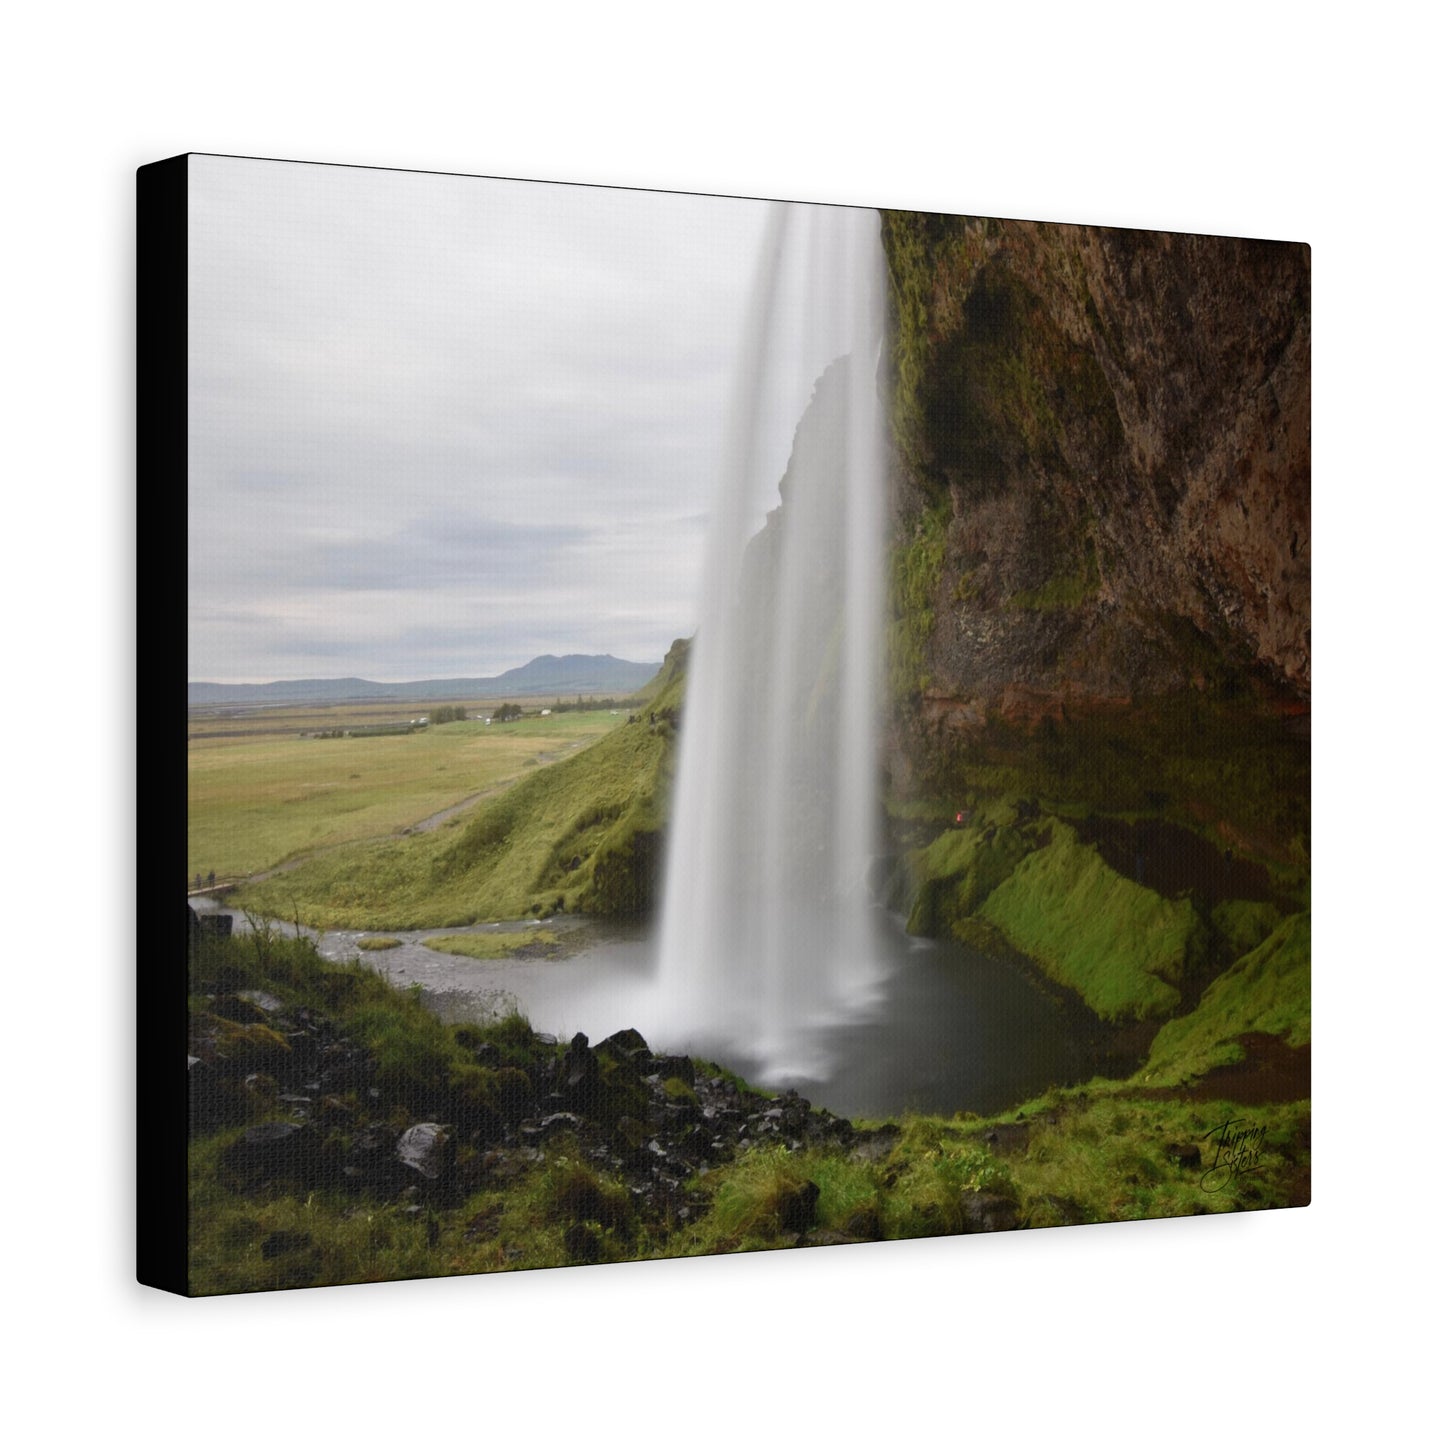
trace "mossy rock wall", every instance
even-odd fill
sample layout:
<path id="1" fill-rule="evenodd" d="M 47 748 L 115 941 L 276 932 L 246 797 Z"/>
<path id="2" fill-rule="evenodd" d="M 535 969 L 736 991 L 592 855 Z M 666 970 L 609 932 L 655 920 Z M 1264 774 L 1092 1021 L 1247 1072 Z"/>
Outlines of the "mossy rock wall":
<path id="1" fill-rule="evenodd" d="M 1219 1065 L 1235 1061 L 1238 1051 L 1234 1041 L 1247 1034 L 1270 1034 L 1297 1048 L 1310 1042 L 1310 988 L 1311 920 L 1308 911 L 1286 919 L 1258 946 L 1240 958 L 1205 990 L 1197 1008 L 1185 1017 L 1167 1022 L 1155 1038 L 1144 1073 L 1154 1082 L 1173 1082 L 1200 1076 Z"/>
<path id="2" fill-rule="evenodd" d="M 1180 986 L 1201 921 L 1189 900 L 1169 900 L 1114 871 L 1064 823 L 1054 823 L 1050 843 L 1025 857 L 979 907 L 978 916 L 998 929 L 1011 945 L 1038 961 L 1053 979 L 1078 992 L 1093 1011 L 1107 1021 L 1167 1016 L 1180 1002 Z"/>

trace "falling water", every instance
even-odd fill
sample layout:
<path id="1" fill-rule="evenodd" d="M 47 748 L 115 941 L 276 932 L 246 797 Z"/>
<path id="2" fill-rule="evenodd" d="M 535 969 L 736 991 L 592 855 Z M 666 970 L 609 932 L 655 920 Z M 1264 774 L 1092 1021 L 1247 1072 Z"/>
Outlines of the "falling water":
<path id="1" fill-rule="evenodd" d="M 719 494 L 712 516 L 699 629 L 691 656 L 667 871 L 659 972 L 660 1003 L 673 1031 L 692 1045 L 748 1058 L 760 1080 L 827 1075 L 826 1026 L 859 1015 L 877 995 L 878 977 L 868 879 L 875 841 L 883 509 L 885 457 L 877 381 L 883 311 L 883 264 L 875 211 L 789 205 L 772 214 L 745 332 Z M 815 384 L 782 479 L 767 475 L 763 439 L 770 396 L 800 373 Z M 782 500 L 755 536 L 756 518 L 774 486 Z"/>

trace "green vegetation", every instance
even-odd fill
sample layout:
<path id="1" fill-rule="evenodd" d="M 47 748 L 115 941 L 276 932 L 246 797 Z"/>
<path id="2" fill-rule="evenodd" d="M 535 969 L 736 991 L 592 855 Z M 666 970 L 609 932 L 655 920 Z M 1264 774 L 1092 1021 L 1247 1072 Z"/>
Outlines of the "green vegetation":
<path id="1" fill-rule="evenodd" d="M 979 736 L 939 747 L 929 756 L 923 785 L 931 799 L 1035 798 L 1047 812 L 1081 818 L 1094 814 L 1165 819 L 1205 836 L 1216 846 L 1258 859 L 1269 868 L 1279 889 L 1301 899 L 1307 886 L 1310 818 L 1309 741 L 1290 731 L 1287 721 L 1246 703 L 1231 703 L 1212 694 L 1160 697 L 1121 711 L 1082 712 L 1061 725 L 1046 719 L 1033 729 L 991 717 Z"/>
<path id="2" fill-rule="evenodd" d="M 383 951 L 392 949 L 400 946 L 400 940 L 396 937 L 385 935 L 365 935 L 356 939 L 356 946 L 363 951 Z"/>
<path id="3" fill-rule="evenodd" d="M 513 956 L 521 952 L 544 951 L 556 944 L 558 936 L 554 931 L 541 928 L 530 928 L 524 931 L 487 933 L 474 933 L 430 937 L 424 940 L 426 947 L 438 952 L 484 960 L 491 960 Z"/>
<path id="4" fill-rule="evenodd" d="M 1049 976 L 1075 990 L 1105 1021 L 1166 1015 L 1180 1000 L 1179 987 L 1200 922 L 1188 900 L 1168 900 L 1111 870 L 1092 847 L 1082 845 L 1067 824 L 1054 823 L 1050 843 L 1027 856 L 989 895 L 978 911 L 980 917 L 997 928 L 1013 946 L 1042 964 Z"/>
<path id="5" fill-rule="evenodd" d="M 1241 1054 L 1234 1041 L 1246 1034 L 1276 1035 L 1295 1048 L 1310 1041 L 1310 970 L 1311 948 L 1310 914 L 1304 913 L 1290 916 L 1263 941 L 1208 986 L 1194 1012 L 1166 1023 L 1156 1037 L 1140 1077 L 1155 1083 L 1177 1083 L 1196 1078 L 1221 1065 L 1237 1062 Z"/>
<path id="6" fill-rule="evenodd" d="M 1038 964 L 1051 979 L 1079 994 L 1099 1018 L 1115 1022 L 1166 1015 L 1180 1003 L 1180 985 L 1190 967 L 1201 959 L 1208 938 L 1205 924 L 1189 899 L 1170 899 L 1118 873 L 1066 823 L 1054 817 L 1023 823 L 1015 806 L 999 801 L 966 826 L 950 827 L 907 859 L 914 891 L 908 929 L 925 936 L 950 935 L 986 948 L 1000 940 Z"/>
<path id="7" fill-rule="evenodd" d="M 1029 846 L 1020 832 L 1012 827 L 950 828 L 940 834 L 929 847 L 909 860 L 918 887 L 908 924 L 908 932 L 925 937 L 946 934 L 965 937 L 964 923 L 1014 868 Z"/>
<path id="8" fill-rule="evenodd" d="M 1081 560 L 1074 570 L 1058 574 L 1038 588 L 1022 590 L 1009 597 L 1005 605 L 1016 610 L 1051 611 L 1077 607 L 1098 592 L 1100 581 L 1096 553 L 1092 538 L 1087 538 Z"/>
<path id="9" fill-rule="evenodd" d="M 210 737 L 193 739 L 188 746 L 188 876 L 213 870 L 222 876 L 251 874 L 312 851 L 397 833 L 476 794 L 500 787 L 521 775 L 529 762 L 550 762 L 559 752 L 587 745 L 622 722 L 607 713 L 572 713 L 565 717 L 525 720 L 502 730 L 467 722 L 392 736 L 355 736 L 327 742 L 310 736 Z"/>
<path id="10" fill-rule="evenodd" d="M 614 725 L 600 740 L 481 802 L 461 827 L 330 851 L 242 892 L 245 907 L 276 917 L 300 916 L 310 925 L 329 928 L 398 929 L 458 926 L 573 910 L 621 916 L 641 912 L 651 904 L 662 847 L 662 832 L 682 680 L 679 676 L 636 721 L 608 718 Z M 554 726 L 574 738 L 593 715 L 573 713 L 567 719 L 530 720 L 508 726 L 506 736 L 550 735 Z"/>
<path id="11" fill-rule="evenodd" d="M 893 322 L 892 353 L 894 380 L 891 432 L 910 471 L 917 477 L 932 477 L 932 449 L 926 405 L 927 383 L 939 334 L 958 325 L 965 299 L 965 280 L 988 254 L 988 222 L 910 212 L 883 211 L 882 237 L 888 261 Z"/>
<path id="12" fill-rule="evenodd" d="M 888 650 L 892 697 L 899 702 L 922 692 L 929 684 L 926 668 L 927 647 L 934 625 L 934 604 L 945 552 L 946 524 L 942 510 L 929 510 L 918 520 L 912 540 L 895 548 L 892 554 L 890 588 L 892 614 Z"/>

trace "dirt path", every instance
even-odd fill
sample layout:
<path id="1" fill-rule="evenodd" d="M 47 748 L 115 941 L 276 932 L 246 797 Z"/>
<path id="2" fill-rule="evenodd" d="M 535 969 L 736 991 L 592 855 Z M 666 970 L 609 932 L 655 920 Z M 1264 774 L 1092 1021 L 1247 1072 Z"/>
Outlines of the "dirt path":
<path id="1" fill-rule="evenodd" d="M 1137 1097 L 1163 1099 L 1224 1100 L 1244 1104 L 1286 1103 L 1311 1099 L 1310 1044 L 1292 1047 L 1276 1036 L 1250 1032 L 1238 1039 L 1245 1052 L 1245 1060 L 1215 1068 L 1188 1086 L 1148 1088 L 1132 1091 Z"/>

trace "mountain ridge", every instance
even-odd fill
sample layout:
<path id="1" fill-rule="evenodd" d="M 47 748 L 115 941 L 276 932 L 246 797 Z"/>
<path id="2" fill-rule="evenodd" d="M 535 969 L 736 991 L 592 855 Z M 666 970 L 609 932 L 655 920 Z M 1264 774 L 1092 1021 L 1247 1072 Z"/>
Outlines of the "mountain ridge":
<path id="1" fill-rule="evenodd" d="M 188 680 L 188 707 L 222 704 L 331 702 L 400 699 L 441 701 L 485 695 L 514 696 L 572 692 L 630 694 L 654 678 L 662 664 L 631 662 L 611 655 L 545 654 L 495 676 L 430 679 L 384 684 L 357 677 L 286 680 L 263 683 L 221 683 Z"/>

